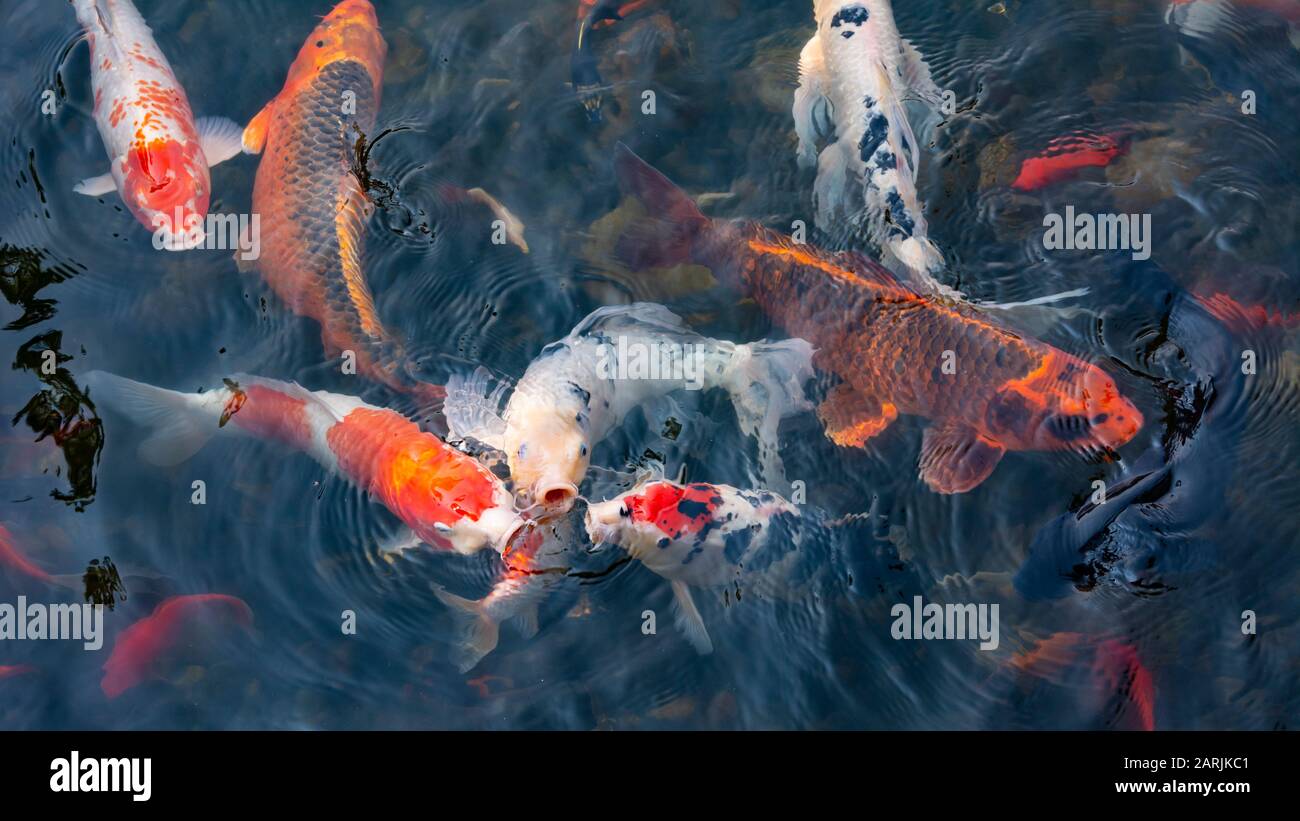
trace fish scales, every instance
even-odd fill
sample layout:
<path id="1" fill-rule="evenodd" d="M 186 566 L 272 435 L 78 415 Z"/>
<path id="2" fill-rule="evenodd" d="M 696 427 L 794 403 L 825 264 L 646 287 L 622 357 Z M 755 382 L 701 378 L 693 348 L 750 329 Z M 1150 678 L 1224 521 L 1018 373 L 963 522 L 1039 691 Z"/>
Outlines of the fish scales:
<path id="1" fill-rule="evenodd" d="M 351 349 L 393 380 L 399 379 L 400 346 L 391 338 L 378 319 L 372 295 L 362 272 L 362 252 L 368 207 L 366 197 L 352 172 L 351 159 L 355 140 L 374 131 L 378 105 L 366 66 L 354 61 L 337 61 L 323 68 L 304 89 L 274 109 L 266 150 L 254 187 L 254 211 L 284 216 L 267 220 L 263 235 L 263 272 L 273 289 L 293 310 L 315 318 L 322 326 L 323 338 L 331 354 Z M 345 113 L 344 92 L 355 94 L 355 109 Z"/>
<path id="2" fill-rule="evenodd" d="M 818 346 L 817 364 L 832 372 L 854 375 L 853 382 L 894 403 L 902 413 L 945 417 L 982 415 L 983 409 L 972 405 L 970 388 L 990 388 L 1025 377 L 1041 366 L 1047 352 L 1031 341 L 982 319 L 971 306 L 938 295 L 920 294 L 891 279 L 891 275 L 861 254 L 825 252 L 808 245 L 797 245 L 772 232 L 754 226 L 746 243 L 727 243 L 729 259 L 719 267 L 735 266 L 747 291 L 763 310 L 791 334 L 811 340 Z M 952 375 L 941 372 L 946 350 L 962 365 Z"/>

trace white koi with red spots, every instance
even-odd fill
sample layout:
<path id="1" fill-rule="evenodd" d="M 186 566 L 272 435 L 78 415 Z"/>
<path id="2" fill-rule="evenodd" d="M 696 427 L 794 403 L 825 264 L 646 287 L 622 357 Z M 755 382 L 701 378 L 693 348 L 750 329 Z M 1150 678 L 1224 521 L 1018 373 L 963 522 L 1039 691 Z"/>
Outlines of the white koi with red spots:
<path id="1" fill-rule="evenodd" d="M 724 485 L 697 483 L 685 485 L 658 479 L 612 499 L 589 506 L 584 517 L 589 537 L 594 544 L 614 544 L 672 584 L 679 625 L 699 652 L 708 653 L 713 648 L 690 592 L 690 586 L 721 587 L 737 584 L 743 575 L 765 573 L 785 564 L 781 557 L 790 556 L 801 515 L 798 508 L 778 495 L 767 491 L 747 491 Z"/>
<path id="2" fill-rule="evenodd" d="M 110 160 L 109 173 L 82 181 L 74 190 L 87 196 L 101 196 L 116 189 L 129 210 L 141 223 L 161 236 L 161 247 L 174 251 L 202 244 L 211 191 L 209 167 L 240 153 L 242 129 L 228 119 L 213 116 L 196 122 L 185 93 L 147 25 L 130 0 L 73 0 L 74 9 L 90 46 L 94 118 Z"/>

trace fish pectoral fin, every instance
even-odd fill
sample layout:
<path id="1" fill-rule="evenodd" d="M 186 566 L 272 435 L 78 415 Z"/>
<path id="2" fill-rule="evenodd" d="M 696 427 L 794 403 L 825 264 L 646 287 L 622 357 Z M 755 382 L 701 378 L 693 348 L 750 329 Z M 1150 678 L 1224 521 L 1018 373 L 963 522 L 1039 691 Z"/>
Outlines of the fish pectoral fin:
<path id="1" fill-rule="evenodd" d="M 937 493 L 953 494 L 966 492 L 980 484 L 991 474 L 1006 451 L 1003 445 L 983 437 L 974 429 L 960 425 L 938 425 L 925 429 L 919 463 L 920 478 Z"/>
<path id="2" fill-rule="evenodd" d="M 378 546 L 381 553 L 385 558 L 390 558 L 405 551 L 417 548 L 424 542 L 411 528 L 402 528 L 391 536 L 382 540 Z"/>
<path id="3" fill-rule="evenodd" d="M 833 388 L 818 408 L 818 415 L 825 426 L 827 437 L 841 447 L 863 447 L 867 441 L 887 428 L 898 417 L 898 408 L 893 404 L 859 392 L 846 383 L 841 383 Z"/>
<path id="4" fill-rule="evenodd" d="M 116 190 L 116 182 L 111 173 L 108 173 L 85 179 L 74 185 L 74 192 L 88 196 L 102 196 Z"/>
<path id="5" fill-rule="evenodd" d="M 248 123 L 243 132 L 241 139 L 242 150 L 248 154 L 257 154 L 261 152 L 267 139 L 272 107 L 276 101 L 272 100 Z"/>
<path id="6" fill-rule="evenodd" d="M 798 162 L 801 167 L 812 168 L 817 162 L 816 144 L 819 139 L 828 139 L 834 130 L 832 106 L 825 93 L 829 87 L 821 41 L 815 34 L 806 44 L 799 58 L 799 83 L 795 92 L 792 112 L 798 137 Z"/>
<path id="7" fill-rule="evenodd" d="M 887 139 L 896 157 L 899 175 L 909 177 L 914 184 L 917 177 L 919 160 L 919 145 L 900 99 L 892 90 L 894 86 L 888 68 L 882 64 L 876 63 L 877 81 L 882 91 L 879 103 L 883 108 L 890 124 L 898 128 L 889 128 Z"/>
<path id="8" fill-rule="evenodd" d="M 706 655 L 712 653 L 713 647 L 700 614 L 693 600 L 689 586 L 682 581 L 672 581 L 671 586 L 674 596 L 674 607 L 676 624 L 699 654 Z"/>
<path id="9" fill-rule="evenodd" d="M 909 90 L 936 112 L 941 112 L 942 100 L 942 93 L 934 82 L 929 68 L 924 59 L 914 45 L 905 38 L 901 40 L 901 66 L 905 82 Z"/>
<path id="10" fill-rule="evenodd" d="M 198 118 L 195 122 L 199 137 L 201 147 L 210 168 L 239 154 L 243 150 L 242 131 L 236 122 L 225 117 L 214 116 Z"/>

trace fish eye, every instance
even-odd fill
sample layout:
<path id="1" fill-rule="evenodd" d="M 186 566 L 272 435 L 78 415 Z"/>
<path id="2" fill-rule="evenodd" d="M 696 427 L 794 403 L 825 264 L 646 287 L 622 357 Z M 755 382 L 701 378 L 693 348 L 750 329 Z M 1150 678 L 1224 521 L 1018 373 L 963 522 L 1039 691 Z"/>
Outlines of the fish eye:
<path id="1" fill-rule="evenodd" d="M 524 458 L 527 447 L 525 443 L 518 448 L 517 454 L 518 458 Z"/>
<path id="2" fill-rule="evenodd" d="M 580 455 L 585 457 L 588 452 L 588 448 L 584 443 L 580 449 Z"/>

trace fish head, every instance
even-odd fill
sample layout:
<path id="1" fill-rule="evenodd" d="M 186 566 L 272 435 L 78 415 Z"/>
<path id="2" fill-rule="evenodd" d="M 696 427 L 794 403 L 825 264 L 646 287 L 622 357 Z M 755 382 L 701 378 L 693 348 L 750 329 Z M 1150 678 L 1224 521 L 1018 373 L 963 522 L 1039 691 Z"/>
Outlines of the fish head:
<path id="1" fill-rule="evenodd" d="M 463 517 L 449 525 L 439 523 L 433 527 L 437 535 L 435 543 L 444 544 L 457 553 L 464 555 L 471 555 L 488 547 L 502 556 L 516 547 L 521 536 L 527 532 L 530 522 L 514 511 L 512 507 L 505 505 L 496 505 L 482 511 L 477 518 Z"/>
<path id="2" fill-rule="evenodd" d="M 578 487 L 584 478 L 590 462 L 585 391 L 574 393 L 562 389 L 560 396 L 549 390 L 534 394 L 520 388 L 510 402 L 505 440 L 507 459 L 516 489 L 525 504 L 541 506 L 543 517 L 562 515 L 572 509 L 578 497 Z"/>
<path id="3" fill-rule="evenodd" d="M 202 244 L 204 239 L 204 221 L 209 208 L 210 181 L 207 163 L 200 150 L 198 138 L 185 140 L 159 138 L 135 143 L 121 162 L 121 189 L 124 202 L 140 222 L 156 233 L 155 247 L 171 250 L 187 250 Z"/>
<path id="4" fill-rule="evenodd" d="M 377 96 L 387 50 L 373 5 L 367 0 L 342 0 L 320 22 L 305 41 L 290 69 L 286 83 L 286 90 L 292 90 L 308 83 L 326 66 L 339 61 L 357 61 L 365 65 L 374 81 Z"/>
<path id="5" fill-rule="evenodd" d="M 681 485 L 665 480 L 654 480 L 609 501 L 588 505 L 585 518 L 587 532 L 593 544 L 616 544 L 635 556 L 653 547 L 661 549 L 682 541 L 694 542 L 709 530 L 720 525 L 717 515 L 727 496 L 723 488 L 703 483 Z"/>
<path id="6" fill-rule="evenodd" d="M 1078 450 L 1118 448 L 1132 439 L 1143 425 L 1143 415 L 1119 390 L 1115 382 L 1097 366 L 1054 349 L 1048 349 L 1043 355 L 1037 368 L 1027 376 L 1003 384 L 988 404 L 985 415 L 986 434 L 1012 450 Z"/>

